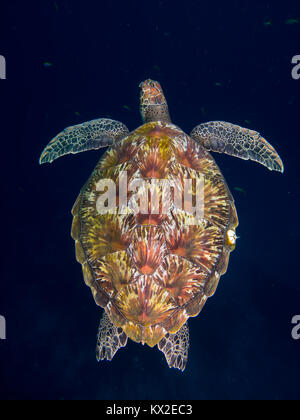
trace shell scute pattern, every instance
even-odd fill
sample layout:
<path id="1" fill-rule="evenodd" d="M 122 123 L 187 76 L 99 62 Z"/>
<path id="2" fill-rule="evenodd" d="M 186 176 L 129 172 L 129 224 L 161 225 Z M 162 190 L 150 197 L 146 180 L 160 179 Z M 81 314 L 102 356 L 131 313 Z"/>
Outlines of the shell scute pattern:
<path id="1" fill-rule="evenodd" d="M 144 125 L 110 148 L 98 164 L 73 208 L 73 218 L 72 235 L 76 242 L 77 259 L 82 263 L 85 281 L 91 288 L 96 303 L 105 309 L 110 319 L 117 327 L 121 327 L 132 340 L 154 346 L 169 332 L 173 334 L 177 332 L 190 316 L 195 316 L 200 312 L 208 297 L 214 293 L 221 275 L 226 272 L 230 251 L 225 242 L 227 229 L 237 227 L 237 218 L 233 201 L 225 182 L 215 162 L 205 150 L 175 126 L 166 122 L 152 122 Z M 117 209 L 111 214 L 97 214 L 97 184 L 101 179 L 108 178 L 117 184 L 117 208 L 119 202 L 118 182 L 121 171 L 127 171 L 128 182 L 137 179 L 142 179 L 149 183 L 154 179 L 163 179 L 174 180 L 182 190 L 184 178 L 200 179 L 204 175 L 204 217 L 198 225 L 189 226 L 186 222 L 190 215 L 188 210 L 171 207 L 167 214 L 162 214 L 160 208 L 158 214 L 133 213 L 132 208 L 120 215 Z M 150 211 L 152 203 L 148 202 Z"/>

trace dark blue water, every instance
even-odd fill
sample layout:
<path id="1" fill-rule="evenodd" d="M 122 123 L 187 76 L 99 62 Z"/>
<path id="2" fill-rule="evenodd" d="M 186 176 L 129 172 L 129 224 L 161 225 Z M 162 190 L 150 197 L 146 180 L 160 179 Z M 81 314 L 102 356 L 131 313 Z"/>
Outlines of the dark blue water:
<path id="1" fill-rule="evenodd" d="M 292 317 L 300 313 L 299 252 L 299 127 L 300 81 L 291 77 L 291 58 L 300 53 L 300 7 L 298 1 L 190 1 L 113 2 L 45 0 L 36 4 L 10 0 L 2 11 L 0 51 L 7 61 L 7 80 L 0 80 L 1 111 L 1 164 L 2 186 L 0 314 L 6 317 L 7 341 L 0 340 L 0 398 L 31 399 L 299 399 L 300 341 L 291 339 Z M 207 304 L 200 316 L 190 320 L 191 346 L 188 364 L 184 373 L 169 369 L 160 351 L 131 342 L 117 354 L 111 363 L 96 364 L 94 352 L 97 328 L 101 314 L 82 278 L 80 265 L 75 261 L 73 241 L 70 236 L 71 206 L 102 153 L 95 151 L 62 158 L 51 165 L 38 166 L 40 152 L 50 139 L 66 126 L 101 117 L 109 117 L 122 121 L 132 130 L 141 123 L 138 107 L 138 84 L 147 77 L 160 81 L 167 97 L 172 120 L 187 132 L 203 121 L 224 120 L 258 130 L 278 149 L 286 167 L 284 175 L 271 172 L 259 165 L 226 156 L 215 156 L 234 195 L 240 220 L 238 247 L 232 255 L 228 272 L 222 279 L 216 294 Z"/>

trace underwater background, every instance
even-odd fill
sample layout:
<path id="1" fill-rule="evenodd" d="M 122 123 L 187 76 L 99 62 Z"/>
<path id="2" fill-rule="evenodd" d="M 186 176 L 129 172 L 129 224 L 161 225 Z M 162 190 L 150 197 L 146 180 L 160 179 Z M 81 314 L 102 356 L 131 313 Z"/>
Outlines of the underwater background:
<path id="1" fill-rule="evenodd" d="M 300 53 L 300 6 L 299 1 L 177 1 L 57 1 L 27 2 L 10 0 L 1 4 L 0 53 L 6 58 L 7 78 L 0 81 L 1 113 L 1 220 L 2 236 L 0 296 L 0 314 L 6 318 L 7 338 L 0 341 L 0 399 L 197 399 L 299 399 L 300 341 L 292 338 L 292 317 L 300 315 L 299 192 L 300 81 L 292 77 L 292 58 Z M 80 266 L 75 259 L 74 244 L 70 234 L 72 218 L 71 209 L 80 191 L 103 152 L 95 151 L 64 157 L 50 165 L 38 166 L 39 155 L 50 139 L 67 126 L 102 117 L 109 117 L 123 122 L 132 130 L 140 125 L 138 84 L 148 77 L 160 81 L 167 99 L 172 121 L 188 133 L 198 124 L 205 121 L 224 120 L 257 130 L 276 148 L 285 164 L 285 174 L 271 172 L 256 163 L 214 154 L 234 196 L 240 221 L 237 248 L 231 256 L 228 272 L 222 277 L 215 296 L 210 299 L 199 316 L 189 320 L 191 343 L 187 368 L 183 373 L 169 368 L 161 351 L 131 341 L 117 353 L 112 362 L 97 363 L 95 357 L 96 334 L 102 310 L 96 306 L 90 291 L 84 284 Z"/>

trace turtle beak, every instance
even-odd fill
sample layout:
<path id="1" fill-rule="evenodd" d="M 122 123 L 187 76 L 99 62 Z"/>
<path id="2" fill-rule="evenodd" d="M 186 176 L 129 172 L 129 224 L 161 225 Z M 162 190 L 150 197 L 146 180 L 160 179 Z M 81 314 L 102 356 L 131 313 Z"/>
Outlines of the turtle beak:
<path id="1" fill-rule="evenodd" d="M 152 79 L 146 79 L 146 80 L 140 83 L 139 88 L 144 89 L 142 90 L 149 89 L 157 88 L 161 89 L 159 82 L 151 80 Z"/>

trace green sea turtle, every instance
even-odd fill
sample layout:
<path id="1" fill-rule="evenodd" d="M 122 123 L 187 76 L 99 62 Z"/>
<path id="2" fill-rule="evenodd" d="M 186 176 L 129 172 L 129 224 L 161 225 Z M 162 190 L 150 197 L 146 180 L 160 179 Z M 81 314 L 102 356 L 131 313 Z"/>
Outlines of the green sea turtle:
<path id="1" fill-rule="evenodd" d="M 227 271 L 230 252 L 235 248 L 238 219 L 233 198 L 221 173 L 209 151 L 224 153 L 244 159 L 251 159 L 264 165 L 269 169 L 283 172 L 283 163 L 275 150 L 258 132 L 220 121 L 200 124 L 188 135 L 171 122 L 167 104 L 160 83 L 147 80 L 141 84 L 141 112 L 144 124 L 130 133 L 125 124 L 109 119 L 99 119 L 67 128 L 52 140 L 42 153 L 40 163 L 51 162 L 63 155 L 92 149 L 109 148 L 99 162 L 81 191 L 72 211 L 73 216 L 72 235 L 75 241 L 77 261 L 81 263 L 86 284 L 91 288 L 96 304 L 105 309 L 99 327 L 97 346 L 97 360 L 111 360 L 119 348 L 126 346 L 128 337 L 135 341 L 158 347 L 165 355 L 169 366 L 184 370 L 188 358 L 189 336 L 187 319 L 198 315 L 208 298 L 214 294 L 221 276 Z M 202 210 L 196 218 L 197 204 Z M 121 187 L 125 181 L 127 188 L 124 192 Z M 197 193 L 201 193 L 199 203 Z"/>

